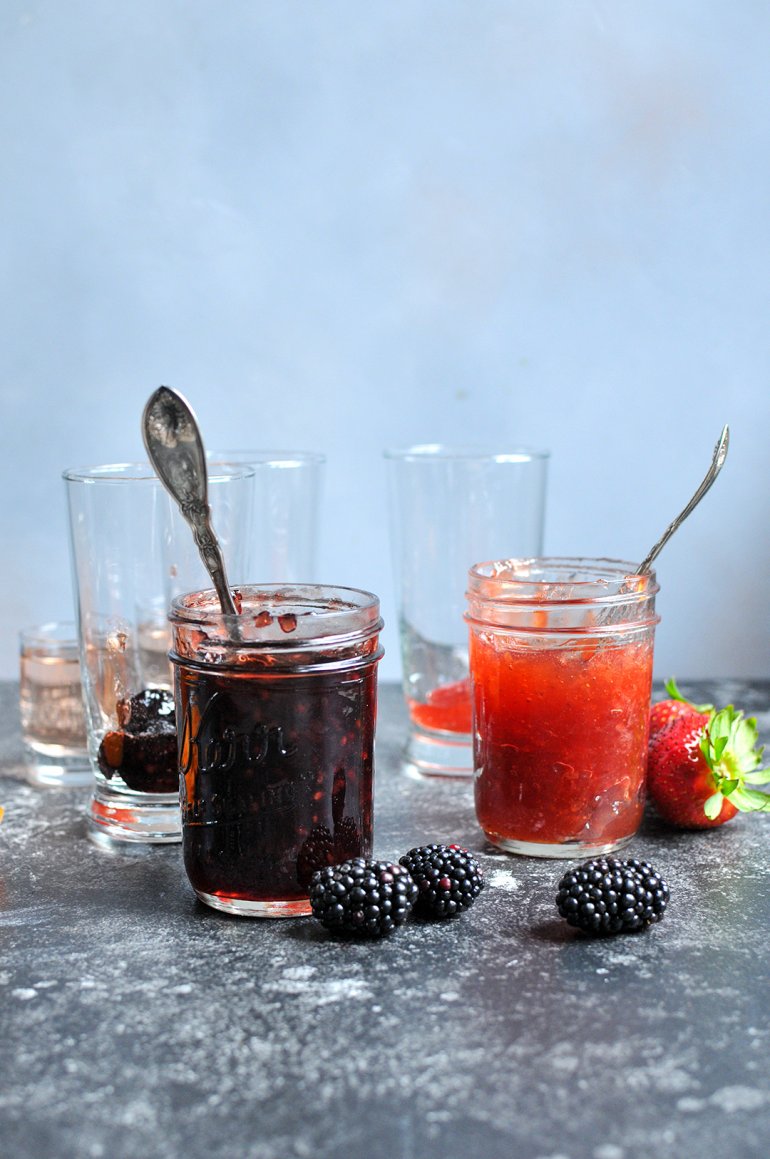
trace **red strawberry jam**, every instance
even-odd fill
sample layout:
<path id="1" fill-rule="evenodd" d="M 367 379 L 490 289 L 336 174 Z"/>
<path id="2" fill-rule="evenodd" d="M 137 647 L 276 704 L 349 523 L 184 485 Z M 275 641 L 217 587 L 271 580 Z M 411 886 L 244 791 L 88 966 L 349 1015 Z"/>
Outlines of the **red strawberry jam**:
<path id="1" fill-rule="evenodd" d="M 410 699 L 408 706 L 412 720 L 419 727 L 439 731 L 463 734 L 470 734 L 472 727 L 472 706 L 470 677 L 434 689 L 428 695 L 424 703 Z"/>
<path id="2" fill-rule="evenodd" d="M 482 830 L 493 843 L 508 851 L 543 856 L 571 856 L 576 851 L 607 852 L 625 843 L 636 832 L 643 813 L 652 673 L 656 583 L 653 576 L 635 576 L 632 566 L 605 560 L 542 559 L 477 565 L 469 575 L 470 664 L 474 699 L 475 810 Z"/>
<path id="3" fill-rule="evenodd" d="M 476 807 L 479 824 L 495 844 L 561 845 L 572 842 L 603 847 L 626 839 L 635 832 L 642 818 L 647 753 L 648 709 L 652 675 L 652 643 L 641 643 L 583 651 L 510 651 L 475 640 L 472 644 L 476 721 Z"/>

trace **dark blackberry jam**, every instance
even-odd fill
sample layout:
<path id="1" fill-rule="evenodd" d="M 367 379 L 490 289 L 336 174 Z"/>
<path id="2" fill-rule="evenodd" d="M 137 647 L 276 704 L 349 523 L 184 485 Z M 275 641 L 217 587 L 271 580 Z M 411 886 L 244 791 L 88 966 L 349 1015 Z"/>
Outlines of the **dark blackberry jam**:
<path id="1" fill-rule="evenodd" d="M 198 897 L 215 908 L 250 916 L 292 916 L 311 912 L 306 889 L 315 869 L 372 852 L 373 745 L 376 711 L 376 667 L 382 653 L 377 642 L 381 625 L 377 597 L 353 590 L 304 585 L 293 587 L 273 585 L 242 589 L 236 639 L 221 614 L 214 592 L 195 593 L 175 602 L 172 614 L 180 768 L 183 854 L 187 875 Z"/>

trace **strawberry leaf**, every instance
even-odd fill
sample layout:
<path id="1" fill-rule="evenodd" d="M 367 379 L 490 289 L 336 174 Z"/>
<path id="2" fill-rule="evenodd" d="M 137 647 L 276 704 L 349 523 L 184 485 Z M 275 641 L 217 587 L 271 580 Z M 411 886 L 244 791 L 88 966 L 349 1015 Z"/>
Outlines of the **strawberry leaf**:
<path id="1" fill-rule="evenodd" d="M 741 766 L 746 771 L 750 771 L 749 766 L 756 767 L 761 758 L 761 753 L 756 750 L 758 735 L 757 723 L 755 718 L 746 718 L 741 725 L 736 725 L 735 733 L 732 738 L 735 755 Z"/>
<path id="2" fill-rule="evenodd" d="M 707 817 L 711 820 L 715 820 L 719 815 L 721 811 L 724 798 L 722 792 L 718 791 L 711 795 L 704 803 L 704 811 Z"/>
<path id="3" fill-rule="evenodd" d="M 755 790 L 739 788 L 732 793 L 730 798 L 733 805 L 741 811 L 746 812 L 770 812 L 770 794 Z"/>
<path id="4" fill-rule="evenodd" d="M 751 773 L 745 774 L 743 778 L 744 783 L 751 784 L 766 784 L 770 783 L 770 768 L 763 768 Z"/>

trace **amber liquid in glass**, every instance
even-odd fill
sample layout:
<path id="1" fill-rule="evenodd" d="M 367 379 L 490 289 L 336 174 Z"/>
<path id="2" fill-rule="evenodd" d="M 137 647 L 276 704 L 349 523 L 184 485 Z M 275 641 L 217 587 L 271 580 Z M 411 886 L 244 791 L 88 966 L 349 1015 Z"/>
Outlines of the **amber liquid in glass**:
<path id="1" fill-rule="evenodd" d="M 42 651 L 28 650 L 22 653 L 20 664 L 20 707 L 22 730 L 25 742 L 35 751 L 45 755 L 59 756 L 76 755 L 84 752 L 87 743 L 79 661 L 76 655 L 46 655 Z"/>

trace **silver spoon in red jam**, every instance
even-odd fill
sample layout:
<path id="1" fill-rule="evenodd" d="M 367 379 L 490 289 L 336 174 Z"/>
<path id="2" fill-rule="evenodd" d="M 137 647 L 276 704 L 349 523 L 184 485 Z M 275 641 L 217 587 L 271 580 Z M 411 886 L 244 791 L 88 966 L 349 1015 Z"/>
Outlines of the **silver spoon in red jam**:
<path id="1" fill-rule="evenodd" d="M 714 449 L 710 466 L 703 480 L 685 507 L 668 526 L 662 535 L 636 570 L 636 575 L 643 575 L 649 572 L 653 562 L 671 537 L 686 519 L 694 510 L 714 483 L 725 462 L 729 446 L 729 427 L 725 425 L 717 442 Z"/>

